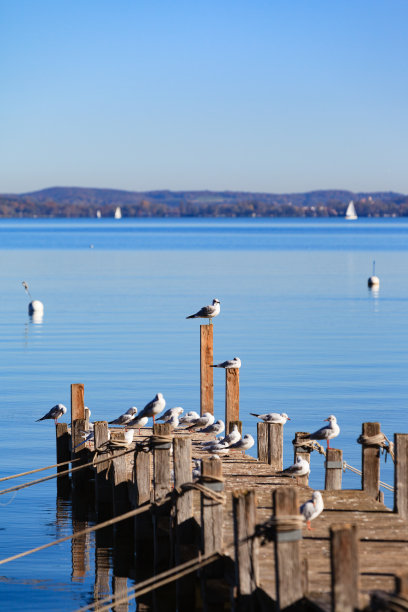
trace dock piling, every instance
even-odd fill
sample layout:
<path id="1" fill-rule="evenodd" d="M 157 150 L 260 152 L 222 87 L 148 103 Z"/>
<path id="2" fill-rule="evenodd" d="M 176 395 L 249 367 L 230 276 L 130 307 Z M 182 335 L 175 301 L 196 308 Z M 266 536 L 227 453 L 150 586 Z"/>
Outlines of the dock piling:
<path id="1" fill-rule="evenodd" d="M 275 470 L 283 470 L 283 425 L 279 423 L 266 423 L 262 422 L 257 424 L 258 456 L 258 460 L 269 464 Z"/>
<path id="2" fill-rule="evenodd" d="M 97 510 L 99 517 L 106 517 L 112 515 L 113 506 L 111 485 L 107 478 L 107 472 L 109 468 L 111 453 L 107 450 L 106 445 L 109 439 L 108 421 L 98 421 L 94 423 L 94 446 L 99 461 L 106 457 L 106 461 L 102 461 L 95 466 L 95 490 Z"/>
<path id="3" fill-rule="evenodd" d="M 308 438 L 310 432 L 296 432 L 294 442 L 294 461 L 296 464 L 297 457 L 301 457 L 302 459 L 306 461 L 310 464 L 310 456 L 312 451 L 310 446 L 298 446 L 297 444 L 301 443 L 303 439 Z M 309 482 L 309 474 L 303 476 L 297 477 L 298 483 L 304 486 L 308 486 Z"/>
<path id="4" fill-rule="evenodd" d="M 70 461 L 71 457 L 71 437 L 68 431 L 68 423 L 57 423 L 56 428 L 56 458 L 57 464 Z M 65 497 L 70 485 L 69 474 L 57 478 L 57 492 L 58 496 Z M 57 467 L 57 473 L 63 472 L 67 470 L 70 465 L 67 464 Z"/>
<path id="5" fill-rule="evenodd" d="M 71 384 L 71 431 L 73 431 L 74 422 L 78 419 L 85 419 L 84 393 L 84 384 L 80 383 Z"/>
<path id="6" fill-rule="evenodd" d="M 239 420 L 239 384 L 240 368 L 225 368 L 225 427 L 228 432 L 229 422 Z"/>
<path id="7" fill-rule="evenodd" d="M 394 434 L 395 459 L 394 484 L 395 493 L 394 494 L 394 512 L 398 513 L 402 519 L 408 519 L 408 434 Z"/>
<path id="8" fill-rule="evenodd" d="M 366 494 L 375 499 L 377 499 L 379 495 L 380 467 L 380 450 L 378 446 L 365 444 L 363 442 L 362 447 L 362 488 Z M 368 422 L 362 424 L 362 435 L 366 437 L 374 437 L 381 433 L 380 423 L 376 422 L 372 423 Z"/>
<path id="9" fill-rule="evenodd" d="M 254 490 L 239 490 L 233 492 L 234 537 L 235 557 L 235 585 L 237 589 L 237 611 L 250 612 L 256 609 L 256 603 L 254 597 L 259 581 L 258 554 L 258 539 L 255 535 L 256 527 L 256 495 Z"/>
<path id="10" fill-rule="evenodd" d="M 347 525 L 333 525 L 330 529 L 331 553 L 332 599 L 332 612 L 352 612 L 359 608 L 359 585 L 358 534 L 356 525 L 345 524 Z"/>
<path id="11" fill-rule="evenodd" d="M 214 410 L 213 369 L 211 366 L 213 363 L 213 325 L 200 325 L 200 414 L 202 415 L 206 412 L 213 414 Z"/>
<path id="12" fill-rule="evenodd" d="M 325 490 L 340 490 L 342 487 L 343 459 L 343 451 L 339 449 L 328 448 L 326 452 L 325 471 Z"/>

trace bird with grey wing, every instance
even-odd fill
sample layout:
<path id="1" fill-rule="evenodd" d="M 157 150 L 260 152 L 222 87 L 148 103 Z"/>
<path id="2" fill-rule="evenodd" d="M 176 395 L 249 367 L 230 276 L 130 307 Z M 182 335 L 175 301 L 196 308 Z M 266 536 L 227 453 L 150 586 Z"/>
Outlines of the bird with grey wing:
<path id="1" fill-rule="evenodd" d="M 328 425 L 327 425 L 312 433 L 304 437 L 304 439 L 315 440 L 327 440 L 327 448 L 330 448 L 330 440 L 338 436 L 340 432 L 340 428 L 334 415 L 331 415 L 324 421 L 328 421 Z"/>
<path id="2" fill-rule="evenodd" d="M 267 423 L 282 424 L 286 424 L 287 420 L 291 420 L 286 413 L 270 413 L 264 414 L 250 413 L 251 415 L 256 417 L 262 420 Z"/>
<path id="3" fill-rule="evenodd" d="M 211 365 L 211 367 L 216 368 L 233 369 L 240 368 L 241 366 L 241 360 L 237 357 L 235 357 L 231 360 L 227 360 L 218 364 Z"/>
<path id="4" fill-rule="evenodd" d="M 137 408 L 135 407 L 131 407 L 123 414 L 114 420 L 109 422 L 108 424 L 111 425 L 122 425 L 126 427 L 134 418 L 137 413 Z"/>
<path id="5" fill-rule="evenodd" d="M 310 465 L 308 461 L 299 456 L 297 456 L 295 463 L 287 468 L 277 473 L 277 475 L 282 476 L 288 476 L 295 477 L 297 482 L 298 477 L 306 475 L 310 473 Z"/>
<path id="6" fill-rule="evenodd" d="M 138 417 L 140 419 L 144 417 L 153 418 L 153 423 L 155 423 L 155 417 L 159 414 L 164 410 L 166 403 L 162 393 L 157 393 L 153 400 L 148 403 L 139 414 Z"/>
<path id="7" fill-rule="evenodd" d="M 300 509 L 300 513 L 306 522 L 307 528 L 309 531 L 313 529 L 310 524 L 311 520 L 313 520 L 323 512 L 324 506 L 322 495 L 319 491 L 314 491 L 310 500 L 301 505 Z"/>
<path id="8" fill-rule="evenodd" d="M 211 319 L 217 316 L 220 312 L 220 301 L 214 297 L 212 304 L 202 307 L 199 311 L 192 315 L 186 317 L 186 319 L 197 318 L 209 318 L 209 324 L 212 323 Z"/>
<path id="9" fill-rule="evenodd" d="M 66 407 L 62 404 L 57 404 L 50 409 L 48 413 L 47 413 L 42 417 L 35 422 L 38 422 L 44 420 L 53 419 L 56 425 L 57 423 L 58 418 L 59 418 L 67 412 L 67 411 Z"/>

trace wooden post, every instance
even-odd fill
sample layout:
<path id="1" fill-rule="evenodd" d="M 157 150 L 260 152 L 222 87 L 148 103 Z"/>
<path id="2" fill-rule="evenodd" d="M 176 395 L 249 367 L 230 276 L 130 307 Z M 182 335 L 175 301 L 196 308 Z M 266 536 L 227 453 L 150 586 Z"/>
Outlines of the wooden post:
<path id="1" fill-rule="evenodd" d="M 258 459 L 260 462 L 267 463 L 268 461 L 268 427 L 267 423 L 263 422 L 257 422 L 257 439 Z"/>
<path id="2" fill-rule="evenodd" d="M 78 419 L 85 419 L 84 393 L 84 384 L 78 383 L 76 384 L 71 384 L 71 432 L 73 429 L 74 421 Z"/>
<path id="3" fill-rule="evenodd" d="M 91 454 L 84 444 L 80 444 L 84 441 L 83 437 L 83 433 L 85 425 L 85 419 L 76 419 L 73 426 L 71 438 L 72 444 L 72 449 L 71 453 L 72 459 L 81 459 L 74 464 L 74 468 L 79 466 L 90 462 Z M 87 467 L 72 473 L 72 483 L 74 487 L 82 487 L 86 486 L 89 480 L 93 475 L 93 471 L 91 467 Z"/>
<path id="4" fill-rule="evenodd" d="M 134 480 L 133 493 L 130 498 L 134 508 L 146 506 L 146 510 L 142 513 L 135 516 L 134 528 L 135 534 L 135 578 L 136 582 L 142 582 L 153 575 L 154 568 L 153 549 L 152 545 L 153 539 L 153 529 L 152 514 L 150 510 L 151 488 L 151 453 L 136 451 L 134 465 Z M 149 593 L 137 599 L 137 610 L 152 610 L 152 593 Z"/>
<path id="5" fill-rule="evenodd" d="M 90 411 L 88 407 L 84 407 L 84 415 L 86 427 L 85 431 L 89 431 L 90 413 Z"/>
<path id="6" fill-rule="evenodd" d="M 268 463 L 276 470 L 283 470 L 283 425 L 279 423 L 268 423 Z"/>
<path id="7" fill-rule="evenodd" d="M 56 458 L 57 464 L 70 461 L 71 457 L 71 451 L 70 447 L 71 443 L 71 438 L 68 432 L 68 423 L 57 423 L 56 428 Z M 69 475 L 57 477 L 57 495 L 60 497 L 65 497 L 69 491 L 70 483 Z M 61 466 L 57 467 L 57 474 L 68 469 L 69 469 L 69 463 Z"/>
<path id="8" fill-rule="evenodd" d="M 111 517 L 113 513 L 113 504 L 111 484 L 107 478 L 107 473 L 110 463 L 111 454 L 106 445 L 109 439 L 108 423 L 105 421 L 98 421 L 94 423 L 94 446 L 96 451 L 98 449 L 97 459 L 102 462 L 95 466 L 95 490 L 97 509 L 99 519 Z M 102 461 L 105 457 L 107 461 Z M 107 449 L 103 451 L 100 449 Z"/>
<path id="9" fill-rule="evenodd" d="M 202 416 L 205 412 L 214 413 L 214 405 L 213 376 L 213 369 L 211 366 L 213 363 L 213 325 L 200 325 L 200 413 Z"/>
<path id="10" fill-rule="evenodd" d="M 325 490 L 340 490 L 342 486 L 343 460 L 343 451 L 338 449 L 328 448 L 326 452 L 325 471 Z"/>
<path id="11" fill-rule="evenodd" d="M 175 534 L 175 562 L 176 566 L 197 557 L 197 526 L 194 519 L 193 504 L 193 491 L 188 491 L 176 499 Z M 186 483 L 191 482 L 192 478 L 191 469 L 192 456 L 191 445 L 191 439 L 187 439 L 179 437 L 174 437 L 173 442 L 174 482 L 176 489 Z M 188 612 L 195 609 L 195 583 L 194 579 L 191 575 L 177 581 L 176 586 L 177 608 L 180 612 Z"/>
<path id="12" fill-rule="evenodd" d="M 162 448 L 153 448 L 154 482 L 154 501 L 157 502 L 171 490 L 170 477 L 170 457 L 171 442 L 164 444 Z M 171 436 L 171 426 L 167 423 L 156 423 L 153 428 L 153 435 L 164 436 Z"/>
<path id="13" fill-rule="evenodd" d="M 275 536 L 275 564 L 277 600 L 278 608 L 280 610 L 299 601 L 303 595 L 301 571 L 300 548 L 300 541 L 302 538 L 301 530 L 295 529 L 291 531 L 277 532 Z M 274 514 L 276 518 L 283 516 L 299 516 L 299 508 L 297 490 L 292 487 L 281 487 L 273 491 L 273 500 Z"/>
<path id="14" fill-rule="evenodd" d="M 118 449 L 113 452 L 112 457 L 112 476 L 111 480 L 113 501 L 114 515 L 118 516 L 127 512 L 130 510 L 130 506 L 128 490 L 127 458 L 127 456 L 123 454 L 124 449 Z"/>
<path id="15" fill-rule="evenodd" d="M 302 458 L 302 459 L 306 461 L 310 464 L 310 459 L 311 451 L 310 447 L 294 446 L 294 462 L 296 462 L 298 456 Z M 309 432 L 295 432 L 295 438 L 293 442 L 299 443 L 305 438 L 309 436 Z M 309 482 L 309 474 L 297 478 L 300 485 L 308 486 Z"/>
<path id="16" fill-rule="evenodd" d="M 365 493 L 371 497 L 377 499 L 379 494 L 380 466 L 380 449 L 375 446 L 369 446 L 362 444 L 362 488 Z M 374 436 L 380 433 L 381 430 L 380 423 L 374 422 L 376 423 L 363 423 L 362 428 L 362 434 L 365 436 Z"/>
<path id="17" fill-rule="evenodd" d="M 238 420 L 234 421 L 230 421 L 226 430 L 229 433 L 231 433 L 235 425 L 237 426 L 238 430 L 242 436 L 242 421 Z"/>
<path id="18" fill-rule="evenodd" d="M 408 434 L 394 434 L 395 456 L 394 483 L 395 490 L 394 495 L 394 512 L 398 513 L 402 519 L 408 519 Z"/>
<path id="19" fill-rule="evenodd" d="M 396 575 L 396 591 L 398 595 L 407 599 L 408 599 L 408 572 L 403 570 L 400 574 Z"/>
<path id="20" fill-rule="evenodd" d="M 228 431 L 230 421 L 235 421 L 239 420 L 239 376 L 240 368 L 231 368 L 229 369 L 225 369 L 225 423 L 226 431 Z"/>
<path id="21" fill-rule="evenodd" d="M 257 605 L 253 598 L 258 585 L 259 579 L 258 556 L 258 540 L 255 536 L 256 524 L 256 496 L 254 490 L 246 490 L 242 491 L 238 490 L 233 492 L 232 498 L 233 502 L 234 528 L 235 564 L 235 583 L 238 593 L 237 609 L 243 612 L 255 610 Z"/>
<path id="22" fill-rule="evenodd" d="M 359 609 L 359 579 L 358 538 L 357 527 L 354 525 L 334 525 L 330 528 L 331 548 L 332 599 L 332 612 L 353 612 L 355 609 Z"/>
<path id="23" fill-rule="evenodd" d="M 134 461 L 134 472 L 133 483 L 134 481 L 133 494 L 131 497 L 133 507 L 136 508 L 146 503 L 150 503 L 151 489 L 151 453 L 141 452 L 136 451 Z"/>

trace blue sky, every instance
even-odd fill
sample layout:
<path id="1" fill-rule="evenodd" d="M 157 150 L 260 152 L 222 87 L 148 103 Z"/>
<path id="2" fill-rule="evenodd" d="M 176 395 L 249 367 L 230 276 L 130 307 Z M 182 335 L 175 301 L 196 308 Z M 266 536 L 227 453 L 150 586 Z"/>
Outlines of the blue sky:
<path id="1" fill-rule="evenodd" d="M 277 192 L 293 192 L 332 188 L 359 190 L 392 190 L 408 193 L 407 153 L 408 59 L 408 0 L 344 0 L 340 1 L 294 0 L 210 0 L 170 1 L 151 0 L 0 0 L 0 192 L 24 192 L 51 186 L 105 187 L 133 190 L 164 189 L 222 189 Z"/>

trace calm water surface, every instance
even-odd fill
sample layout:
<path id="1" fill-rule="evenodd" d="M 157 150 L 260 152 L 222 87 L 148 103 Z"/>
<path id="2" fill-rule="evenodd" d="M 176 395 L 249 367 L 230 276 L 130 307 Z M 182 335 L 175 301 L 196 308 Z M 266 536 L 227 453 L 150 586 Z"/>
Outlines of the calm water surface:
<path id="1" fill-rule="evenodd" d="M 53 463 L 56 455 L 53 422 L 33 422 L 58 401 L 70 405 L 70 383 L 85 383 L 85 399 L 94 420 L 112 419 L 132 405 L 141 408 L 160 390 L 170 406 L 181 405 L 188 411 L 199 408 L 199 321 L 184 318 L 215 297 L 221 300 L 221 314 L 215 322 L 215 360 L 220 361 L 238 355 L 241 359 L 241 415 L 245 431 L 256 435 L 256 421 L 249 412 L 286 411 L 292 419 L 284 428 L 286 466 L 292 459 L 291 441 L 296 431 L 314 431 L 332 413 L 336 415 L 342 430 L 337 443 L 348 462 L 360 468 L 360 447 L 355 443 L 363 421 L 380 421 L 385 435 L 408 431 L 406 413 L 407 395 L 408 221 L 399 219 L 346 221 L 340 220 L 99 220 L 1 220 L 0 225 L 1 299 L 0 338 L 2 353 L 0 406 L 2 419 L 0 435 L 1 477 Z M 1 567 L 0 600 L 10 610 L 74 610 L 93 600 L 94 580 L 93 538 L 88 539 L 89 568 L 71 569 L 72 545 L 68 542 Z M 57 498 L 55 480 L 0 498 L 0 558 L 72 533 L 71 503 Z M 28 281 L 33 297 L 45 302 L 43 323 L 34 323 L 27 315 L 28 300 L 20 282 Z M 216 417 L 224 418 L 224 372 L 214 371 Z M 312 455 L 311 486 L 322 489 L 324 481 L 322 456 Z M 366 289 L 374 258 L 381 286 L 377 294 Z M 359 488 L 359 477 L 345 473 L 344 487 Z M 382 466 L 382 480 L 393 483 L 391 462 Z"/>

